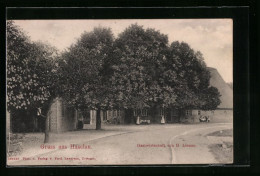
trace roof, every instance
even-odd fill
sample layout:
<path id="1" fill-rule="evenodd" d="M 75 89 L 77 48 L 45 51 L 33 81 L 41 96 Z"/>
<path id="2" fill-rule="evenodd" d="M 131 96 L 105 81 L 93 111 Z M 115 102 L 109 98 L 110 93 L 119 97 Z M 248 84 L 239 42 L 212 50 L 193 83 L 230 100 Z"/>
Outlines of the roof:
<path id="1" fill-rule="evenodd" d="M 211 76 L 210 81 L 210 85 L 217 88 L 221 95 L 220 99 L 221 101 L 220 106 L 219 104 L 218 108 L 232 108 L 233 110 L 233 91 L 223 79 L 217 70 L 217 69 L 209 67 L 207 68 L 210 72 Z"/>

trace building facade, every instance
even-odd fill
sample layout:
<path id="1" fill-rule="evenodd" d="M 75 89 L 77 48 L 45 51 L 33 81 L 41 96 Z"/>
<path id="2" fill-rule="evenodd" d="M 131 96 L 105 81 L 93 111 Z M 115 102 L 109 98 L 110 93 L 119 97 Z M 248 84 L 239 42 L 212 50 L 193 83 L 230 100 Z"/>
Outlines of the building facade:
<path id="1" fill-rule="evenodd" d="M 78 116 L 77 112 L 74 108 L 70 107 L 60 98 L 55 98 L 57 99 L 54 99 L 51 105 L 47 115 L 49 116 L 49 128 L 50 132 L 54 132 L 58 133 L 60 132 L 69 131 L 77 129 L 78 121 Z"/>
<path id="2" fill-rule="evenodd" d="M 101 110 L 100 114 L 102 123 L 115 124 L 130 124 L 153 123 L 195 123 L 200 122 L 199 118 L 205 116 L 210 117 L 210 122 L 233 122 L 233 91 L 222 78 L 216 69 L 212 68 L 208 68 L 211 74 L 210 85 L 216 87 L 219 91 L 221 95 L 220 99 L 222 103 L 213 111 L 205 111 L 198 109 L 184 109 L 164 108 L 157 106 L 153 108 L 125 109 L 119 109 Z M 96 117 L 97 113 L 96 110 L 90 110 L 80 111 L 68 106 L 61 98 L 55 98 L 51 104 L 47 114 L 49 117 L 49 128 L 50 132 L 58 133 L 61 132 L 82 129 L 86 125 L 96 125 Z M 16 132 L 42 132 L 45 128 L 45 118 L 39 117 L 36 112 L 25 112 L 22 111 L 18 114 L 11 114 L 7 113 L 7 132 L 11 131 Z"/>
<path id="3" fill-rule="evenodd" d="M 184 118 L 181 118 L 181 122 L 199 122 L 199 118 L 202 116 L 207 116 L 210 118 L 210 122 L 218 122 L 216 123 L 223 122 L 227 122 L 232 123 L 233 121 L 233 91 L 223 79 L 219 73 L 218 73 L 217 69 L 208 67 L 211 76 L 210 81 L 210 85 L 217 88 L 220 93 L 220 100 L 221 102 L 219 106 L 213 111 L 205 111 L 198 109 L 196 109 L 186 110 Z"/>
<path id="4" fill-rule="evenodd" d="M 219 91 L 221 95 L 220 99 L 221 103 L 216 110 L 212 111 L 205 111 L 198 109 L 184 109 L 164 108 L 157 106 L 153 108 L 133 109 L 119 109 L 101 110 L 100 114 L 102 123 L 116 124 L 153 123 L 195 123 L 199 122 L 199 118 L 205 116 L 210 117 L 210 122 L 233 122 L 233 91 L 222 78 L 216 69 L 212 68 L 208 68 L 211 74 L 210 85 L 216 87 Z M 83 125 L 96 125 L 96 117 L 97 113 L 96 110 L 91 110 L 79 111 L 69 107 L 61 98 L 57 98 L 52 101 L 51 107 L 48 113 L 50 117 L 49 127 L 51 132 L 60 132 L 74 130 L 79 129 L 79 123 L 83 122 Z"/>

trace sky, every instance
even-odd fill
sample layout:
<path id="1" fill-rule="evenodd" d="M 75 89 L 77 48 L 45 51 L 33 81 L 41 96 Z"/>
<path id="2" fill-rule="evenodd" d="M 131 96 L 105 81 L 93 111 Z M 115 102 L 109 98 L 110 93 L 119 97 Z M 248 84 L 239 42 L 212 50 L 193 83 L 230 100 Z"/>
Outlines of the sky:
<path id="1" fill-rule="evenodd" d="M 217 69 L 226 82 L 233 82 L 233 23 L 232 19 L 134 19 L 130 20 L 125 20 L 15 20 L 15 24 L 21 27 L 25 33 L 29 36 L 32 41 L 38 41 L 47 42 L 61 51 L 67 49 L 71 44 L 75 43 L 84 31 L 88 32 L 92 31 L 94 27 L 102 26 L 103 27 L 110 27 L 115 37 L 125 30 L 124 29 L 132 24 L 136 23 L 143 26 L 145 28 L 153 28 L 160 31 L 162 33 L 168 35 L 169 40 L 169 44 L 175 41 L 183 41 L 187 43 L 196 51 L 201 51 L 208 67 L 213 67 Z"/>

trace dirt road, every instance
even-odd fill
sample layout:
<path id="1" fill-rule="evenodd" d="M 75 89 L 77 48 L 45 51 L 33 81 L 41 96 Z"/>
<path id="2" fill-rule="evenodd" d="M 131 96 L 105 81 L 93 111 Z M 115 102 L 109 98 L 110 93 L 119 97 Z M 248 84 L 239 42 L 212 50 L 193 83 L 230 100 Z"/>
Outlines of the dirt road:
<path id="1" fill-rule="evenodd" d="M 35 156 L 26 158 L 24 157 L 12 163 L 12 165 L 106 165 L 113 164 L 117 165 L 136 164 L 189 164 L 218 163 L 218 162 L 210 151 L 208 147 L 212 142 L 207 138 L 207 134 L 215 131 L 227 129 L 232 129 L 232 124 L 227 123 L 223 124 L 218 124 L 204 123 L 202 124 L 176 124 L 154 125 L 143 125 L 131 127 L 125 126 L 114 128 L 122 131 L 121 132 L 102 137 L 95 139 L 83 141 L 81 137 L 77 142 L 76 137 L 73 142 L 69 144 L 64 141 L 63 150 L 61 146 L 53 146 L 57 149 Z M 87 135 L 88 131 L 84 131 Z M 105 133 L 106 128 L 104 128 Z"/>

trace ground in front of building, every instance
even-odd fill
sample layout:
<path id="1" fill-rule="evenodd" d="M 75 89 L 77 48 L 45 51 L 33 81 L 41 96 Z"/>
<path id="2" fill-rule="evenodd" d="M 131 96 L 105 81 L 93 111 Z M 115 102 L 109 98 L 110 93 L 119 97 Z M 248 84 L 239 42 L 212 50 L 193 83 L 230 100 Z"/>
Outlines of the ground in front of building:
<path id="1" fill-rule="evenodd" d="M 184 164 L 200 164 L 219 163 L 223 162 L 214 156 L 214 149 L 209 148 L 213 144 L 218 144 L 222 139 L 213 141 L 206 135 L 214 132 L 228 129 L 233 131 L 231 123 L 200 123 L 198 124 L 162 124 L 140 125 L 103 125 L 102 130 L 86 129 L 77 131 L 73 131 L 61 133 L 52 133 L 50 139 L 50 143 L 44 145 L 44 149 L 42 148 L 44 135 L 41 133 L 27 133 L 24 135 L 23 148 L 23 152 L 15 157 L 19 160 L 13 160 L 9 158 L 8 165 L 93 165 L 100 164 L 104 165 L 117 164 Z M 232 162 L 234 156 L 229 156 L 228 162 Z M 59 148 L 61 146 L 68 148 Z M 73 143 L 74 147 L 70 148 Z M 50 160 L 45 160 L 47 158 Z"/>

